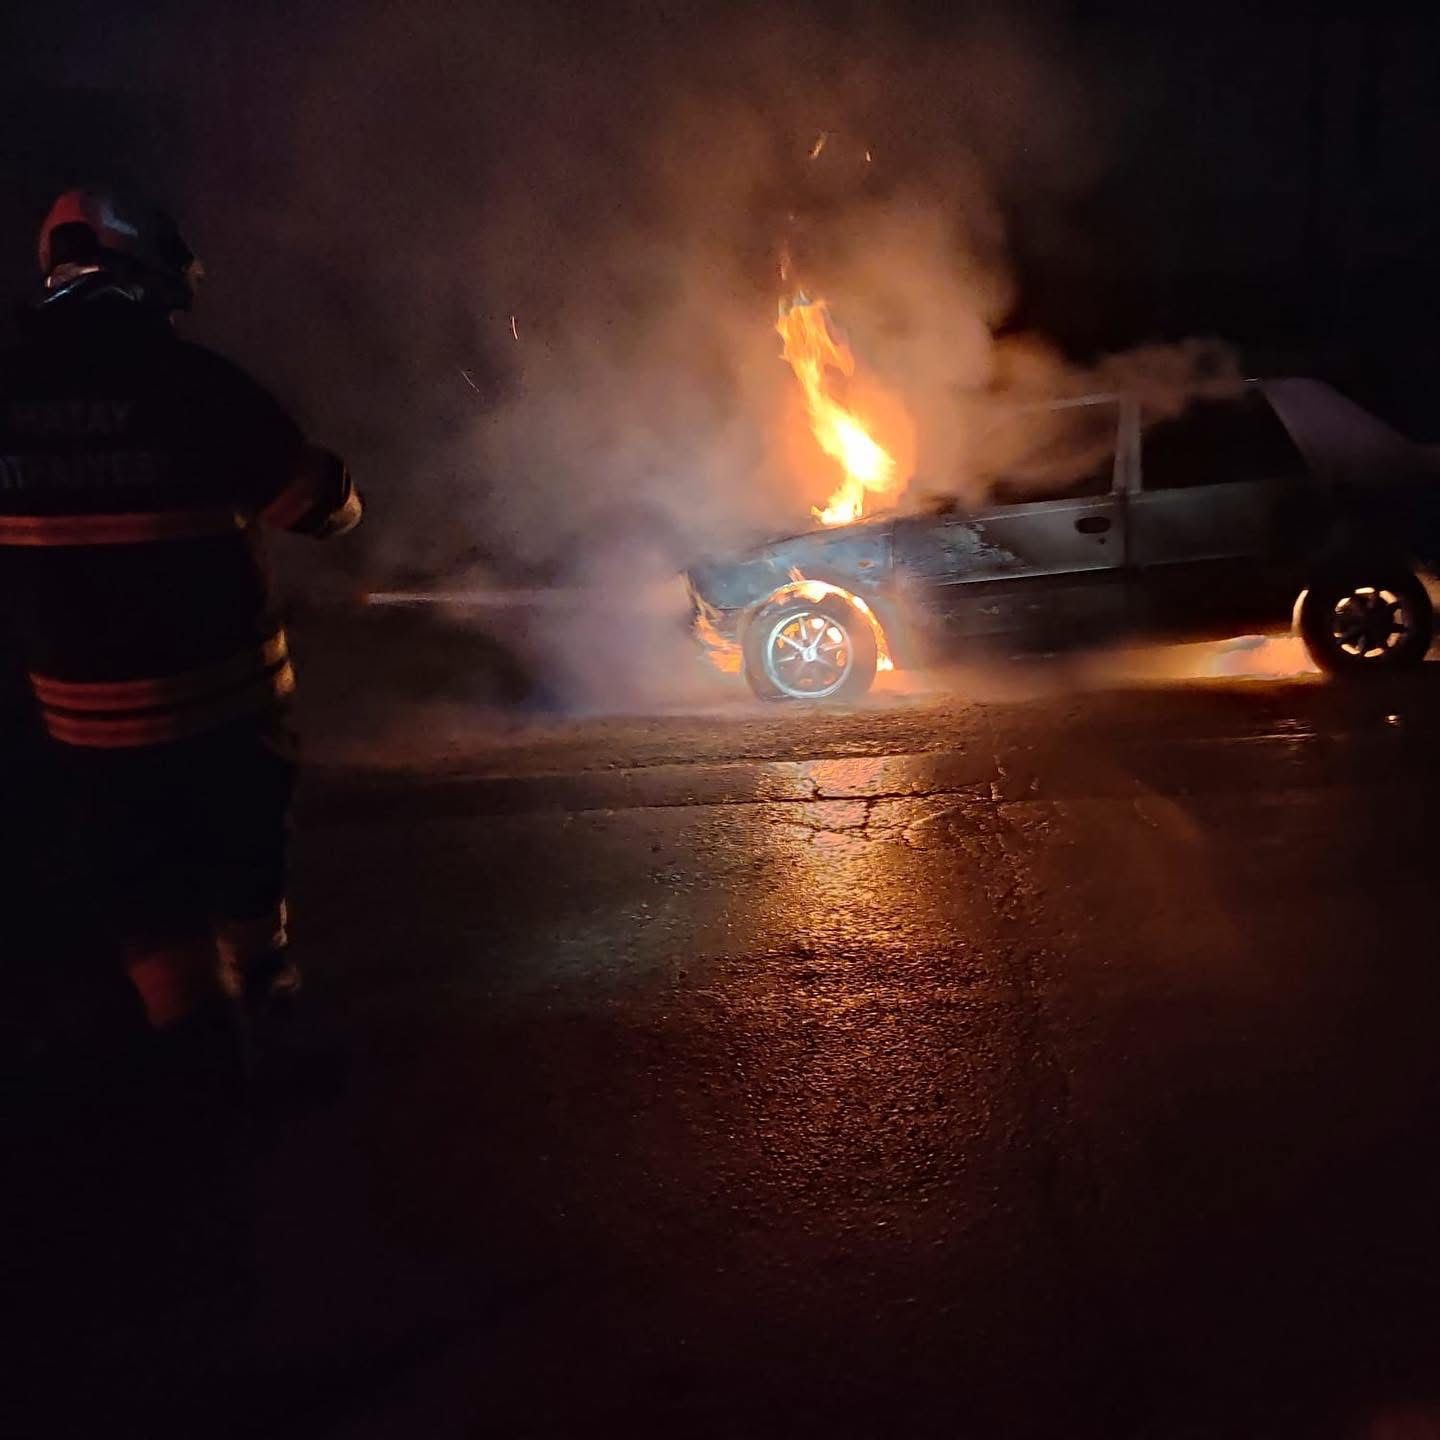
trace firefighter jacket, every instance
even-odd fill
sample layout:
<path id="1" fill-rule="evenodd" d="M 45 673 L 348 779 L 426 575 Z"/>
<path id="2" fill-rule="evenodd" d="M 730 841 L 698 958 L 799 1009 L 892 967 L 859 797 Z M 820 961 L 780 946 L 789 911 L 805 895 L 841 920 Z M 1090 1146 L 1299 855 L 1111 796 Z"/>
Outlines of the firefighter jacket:
<path id="1" fill-rule="evenodd" d="M 166 317 L 96 280 L 93 290 L 50 302 L 31 314 L 21 343 L 0 355 L 0 587 L 45 726 L 54 738 L 69 745 L 112 748 L 164 744 L 238 722 L 271 718 L 294 688 L 286 640 L 271 603 L 258 542 L 257 521 L 320 538 L 347 530 L 359 520 L 360 502 L 340 459 L 307 444 L 298 428 L 272 398 L 229 361 L 176 337 Z"/>

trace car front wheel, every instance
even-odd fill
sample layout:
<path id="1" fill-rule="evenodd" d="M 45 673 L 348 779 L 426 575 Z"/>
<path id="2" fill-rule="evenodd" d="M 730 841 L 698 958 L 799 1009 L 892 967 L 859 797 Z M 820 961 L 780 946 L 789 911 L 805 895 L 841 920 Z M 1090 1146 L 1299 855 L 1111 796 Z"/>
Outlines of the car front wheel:
<path id="1" fill-rule="evenodd" d="M 831 596 L 815 602 L 793 599 L 765 607 L 748 624 L 745 640 L 745 675 L 755 695 L 768 700 L 844 701 L 859 698 L 871 688 L 877 670 L 877 645 L 871 624 L 844 600 Z"/>
<path id="2" fill-rule="evenodd" d="M 1299 609 L 1299 630 L 1309 655 L 1320 669 L 1336 675 L 1393 671 L 1415 667 L 1423 661 L 1431 644 L 1433 620 L 1431 601 L 1419 579 L 1411 572 L 1382 570 L 1372 574 L 1363 568 L 1317 582 L 1306 592 Z"/>

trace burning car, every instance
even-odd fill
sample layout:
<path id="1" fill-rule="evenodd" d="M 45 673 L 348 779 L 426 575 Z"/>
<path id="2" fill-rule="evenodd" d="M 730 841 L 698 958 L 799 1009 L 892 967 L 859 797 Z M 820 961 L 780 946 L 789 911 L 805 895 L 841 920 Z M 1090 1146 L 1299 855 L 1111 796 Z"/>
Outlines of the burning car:
<path id="1" fill-rule="evenodd" d="M 687 573 L 696 632 L 720 668 L 743 673 L 756 694 L 768 699 L 839 701 L 864 695 L 880 668 L 928 663 L 978 645 L 1010 652 L 1048 652 L 1130 636 L 1201 640 L 1296 628 L 1316 666 L 1335 674 L 1386 674 L 1418 664 L 1430 648 L 1433 609 L 1421 576 L 1440 558 L 1440 478 L 1431 457 L 1322 383 L 1284 379 L 1153 411 L 1139 395 L 1095 395 L 1016 411 L 1009 423 L 1040 442 L 1014 447 L 1016 463 L 991 477 L 983 500 L 968 505 L 947 496 L 859 520 L 861 506 L 816 513 L 821 528 L 769 542 L 741 556 L 697 562 Z M 1064 434 L 1064 465 L 1046 441 Z"/>

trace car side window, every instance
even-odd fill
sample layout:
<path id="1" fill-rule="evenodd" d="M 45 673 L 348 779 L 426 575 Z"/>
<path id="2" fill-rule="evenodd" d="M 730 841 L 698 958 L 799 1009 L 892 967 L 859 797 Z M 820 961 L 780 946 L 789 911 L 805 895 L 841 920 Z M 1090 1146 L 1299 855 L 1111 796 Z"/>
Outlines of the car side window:
<path id="1" fill-rule="evenodd" d="M 1091 404 L 1020 412 L 989 430 L 984 441 L 991 470 L 987 503 L 994 507 L 1048 500 L 1101 498 L 1113 493 L 1119 407 L 1112 401 Z"/>
<path id="2" fill-rule="evenodd" d="M 1305 473 L 1303 457 L 1261 390 L 1253 387 L 1241 396 L 1222 400 L 1193 401 L 1179 416 L 1144 421 L 1142 433 L 1142 490 L 1149 491 L 1181 489 L 1220 484 L 1295 479 Z"/>

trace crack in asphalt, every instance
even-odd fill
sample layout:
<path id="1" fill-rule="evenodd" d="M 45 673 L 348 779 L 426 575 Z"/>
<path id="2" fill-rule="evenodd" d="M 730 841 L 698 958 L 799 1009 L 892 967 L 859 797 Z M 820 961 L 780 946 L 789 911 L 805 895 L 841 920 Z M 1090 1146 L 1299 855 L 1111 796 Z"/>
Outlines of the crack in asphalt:
<path id="1" fill-rule="evenodd" d="M 1127 799 L 1145 793 L 1186 794 L 1197 788 L 1245 790 L 1364 783 L 1383 760 L 1396 758 L 1419 739 L 1395 731 L 1364 737 L 1302 737 L 1283 733 L 1128 743 L 1108 750 L 1082 741 L 1035 750 L 997 732 L 988 745 L 915 753 L 657 766 L 509 776 L 449 774 L 422 778 L 399 772 L 361 774 L 336 770 L 312 773 L 300 800 L 307 818 L 321 822 L 488 814 L 617 812 L 717 807 L 904 801 L 938 796 L 969 797 L 994 803 L 1081 795 Z M 1217 753 L 1231 756 L 1228 764 L 1214 760 Z"/>

